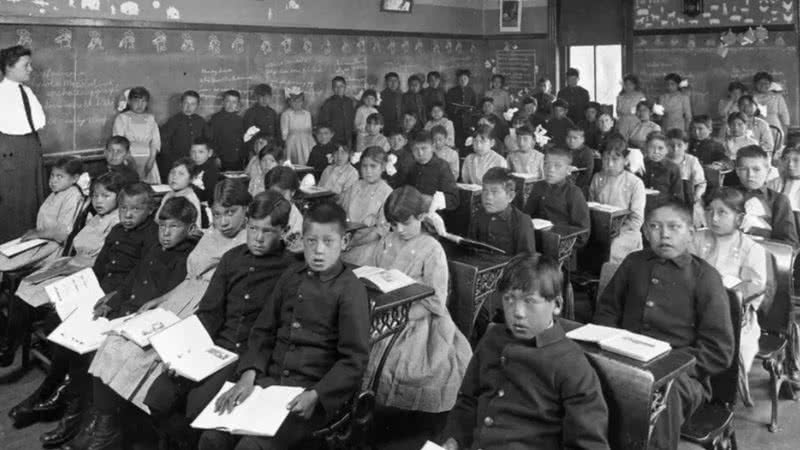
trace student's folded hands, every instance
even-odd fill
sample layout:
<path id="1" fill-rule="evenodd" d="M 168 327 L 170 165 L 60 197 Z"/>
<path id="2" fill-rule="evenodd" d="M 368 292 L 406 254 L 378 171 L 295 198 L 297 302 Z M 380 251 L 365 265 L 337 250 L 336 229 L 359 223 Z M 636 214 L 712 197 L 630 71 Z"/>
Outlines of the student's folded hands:
<path id="1" fill-rule="evenodd" d="M 214 411 L 217 413 L 228 413 L 232 412 L 234 408 L 247 399 L 252 393 L 254 389 L 255 374 L 255 370 L 248 370 L 243 373 L 237 383 L 230 389 L 219 397 L 216 401 Z"/>
<path id="2" fill-rule="evenodd" d="M 287 408 L 290 412 L 307 420 L 311 417 L 318 401 L 319 397 L 316 391 L 312 389 L 309 389 L 300 394 L 287 404 Z"/>

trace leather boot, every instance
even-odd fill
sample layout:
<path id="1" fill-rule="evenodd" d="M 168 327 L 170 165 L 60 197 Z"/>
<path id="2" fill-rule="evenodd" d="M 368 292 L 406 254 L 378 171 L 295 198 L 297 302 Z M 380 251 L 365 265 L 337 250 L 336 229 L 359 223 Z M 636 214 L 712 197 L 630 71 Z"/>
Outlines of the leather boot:
<path id="1" fill-rule="evenodd" d="M 81 431 L 77 437 L 70 443 L 62 447 L 62 450 L 122 450 L 122 435 L 121 430 L 117 423 L 117 417 L 113 414 L 97 414 L 93 423 L 88 427 Z"/>
<path id="2" fill-rule="evenodd" d="M 70 383 L 69 377 L 66 377 L 47 398 L 33 405 L 33 410 L 41 415 L 43 418 L 42 420 L 56 416 L 62 411 L 63 411 L 67 403 L 66 397 Z"/>
<path id="3" fill-rule="evenodd" d="M 32 394 L 16 405 L 7 413 L 12 420 L 15 428 L 25 428 L 39 421 L 39 414 L 32 407 L 41 400 L 42 394 L 42 388 L 38 387 Z"/>
<path id="4" fill-rule="evenodd" d="M 73 439 L 83 428 L 87 427 L 91 424 L 92 420 L 82 420 L 86 418 L 84 403 L 82 399 L 77 397 L 70 399 L 67 403 L 66 410 L 55 429 L 44 433 L 40 437 L 43 446 L 47 448 L 52 448 L 57 447 Z"/>

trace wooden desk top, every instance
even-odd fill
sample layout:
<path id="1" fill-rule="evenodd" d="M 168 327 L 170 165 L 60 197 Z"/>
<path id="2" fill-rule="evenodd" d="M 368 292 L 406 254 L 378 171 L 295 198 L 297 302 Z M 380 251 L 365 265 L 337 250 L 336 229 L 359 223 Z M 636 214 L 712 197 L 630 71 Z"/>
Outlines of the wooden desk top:
<path id="1" fill-rule="evenodd" d="M 463 247 L 450 241 L 442 240 L 440 242 L 447 256 L 448 262 L 472 266 L 481 271 L 499 266 L 504 266 L 510 260 L 511 256 L 494 253 L 479 251 Z"/>
<path id="2" fill-rule="evenodd" d="M 386 293 L 368 288 L 368 294 L 373 312 L 380 312 L 389 310 L 402 305 L 416 301 L 434 294 L 433 288 L 419 283 L 417 283 Z"/>
<path id="3" fill-rule="evenodd" d="M 311 192 L 306 192 L 299 188 L 295 193 L 294 198 L 300 200 L 304 200 L 317 199 L 331 197 L 337 194 L 333 192 L 328 190 L 320 189 L 315 189 Z"/>
<path id="4" fill-rule="evenodd" d="M 590 230 L 568 225 L 554 224 L 552 227 L 538 231 L 554 233 L 558 235 L 563 239 L 571 238 L 572 237 L 576 237 Z"/>

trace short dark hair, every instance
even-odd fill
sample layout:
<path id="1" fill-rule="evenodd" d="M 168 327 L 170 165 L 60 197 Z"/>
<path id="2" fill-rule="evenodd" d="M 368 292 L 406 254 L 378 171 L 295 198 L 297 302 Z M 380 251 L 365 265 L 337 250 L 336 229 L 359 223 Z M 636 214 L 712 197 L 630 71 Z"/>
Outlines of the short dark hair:
<path id="1" fill-rule="evenodd" d="M 291 210 L 291 204 L 280 194 L 274 191 L 267 190 L 256 195 L 250 204 L 247 211 L 247 217 L 252 219 L 261 220 L 270 217 L 271 225 L 279 227 L 285 227 L 288 223 Z"/>
<path id="2" fill-rule="evenodd" d="M 748 118 L 747 117 L 744 113 L 740 111 L 736 111 L 729 114 L 726 121 L 729 125 L 735 120 L 739 120 L 746 124 L 748 122 Z"/>
<path id="3" fill-rule="evenodd" d="M 191 158 L 187 157 L 181 157 L 173 162 L 170 168 L 175 168 L 180 166 L 184 166 L 191 177 L 195 177 L 199 172 L 199 168 L 195 162 Z"/>
<path id="4" fill-rule="evenodd" d="M 179 196 L 175 196 L 166 200 L 159 210 L 158 220 L 177 220 L 187 225 L 195 224 L 199 213 L 194 205 L 187 198 Z"/>
<path id="5" fill-rule="evenodd" d="M 580 73 L 578 69 L 574 68 L 569 68 L 566 72 L 566 77 L 573 77 L 571 76 L 579 77 L 580 75 Z"/>
<path id="6" fill-rule="evenodd" d="M 646 215 L 646 221 L 649 221 L 653 215 L 657 210 L 666 208 L 676 212 L 689 226 L 693 225 L 693 215 L 691 210 L 682 202 L 672 199 L 664 200 L 658 201 L 650 211 Z"/>
<path id="7" fill-rule="evenodd" d="M 199 101 L 200 100 L 200 96 L 198 92 L 193 90 L 187 90 L 186 92 L 185 90 L 181 96 L 181 102 L 187 98 L 192 97 L 198 100 Z"/>
<path id="8" fill-rule="evenodd" d="M 84 171 L 84 167 L 83 163 L 80 158 L 68 156 L 58 158 L 54 163 L 52 167 L 62 170 L 71 176 L 77 176 L 81 175 Z"/>
<path id="9" fill-rule="evenodd" d="M 494 104 L 494 98 L 490 97 L 486 96 L 488 97 L 483 97 L 480 102 L 481 106 L 482 106 L 486 103 L 490 103 Z"/>
<path id="10" fill-rule="evenodd" d="M 785 147 L 781 156 L 782 159 L 785 159 L 789 156 L 793 154 L 800 154 L 800 147 L 796 145 L 790 145 Z"/>
<path id="11" fill-rule="evenodd" d="M 431 136 L 442 135 L 445 137 L 448 137 L 447 129 L 444 126 L 440 125 L 436 125 L 429 130 L 431 134 Z"/>
<path id="12" fill-rule="evenodd" d="M 758 145 L 748 145 L 741 148 L 737 151 L 735 164 L 737 166 L 740 164 L 741 160 L 747 158 L 769 159 L 769 155 L 763 148 Z"/>
<path id="13" fill-rule="evenodd" d="M 362 103 L 365 99 L 365 98 L 370 96 L 376 99 L 377 99 L 377 94 L 375 90 L 373 89 L 367 89 L 362 93 L 361 98 Z"/>
<path id="14" fill-rule="evenodd" d="M 384 80 L 388 80 L 390 78 L 396 78 L 399 80 L 400 77 L 399 76 L 396 72 L 389 72 L 385 74 L 384 79 Z"/>
<path id="15" fill-rule="evenodd" d="M 331 83 L 332 85 L 336 83 L 337 82 L 341 82 L 345 84 L 345 85 L 347 84 L 346 79 L 342 76 L 336 76 L 332 78 Z"/>
<path id="16" fill-rule="evenodd" d="M 149 91 L 145 88 L 141 86 L 136 86 L 138 87 L 131 88 L 128 94 L 128 100 L 139 99 L 144 99 L 149 102 L 151 97 Z"/>
<path id="17" fill-rule="evenodd" d="M 524 292 L 536 292 L 548 301 L 553 301 L 562 296 L 563 288 L 563 275 L 558 261 L 551 257 L 542 255 L 532 255 L 523 253 L 512 258 L 505 267 L 497 285 L 498 291 L 502 293 L 517 290 Z"/>
<path id="18" fill-rule="evenodd" d="M 113 135 L 107 139 L 106 144 L 106 149 L 113 145 L 120 145 L 124 147 L 128 152 L 130 149 L 130 141 L 126 137 L 118 135 Z"/>
<path id="19" fill-rule="evenodd" d="M 757 72 L 753 77 L 753 83 L 756 84 L 763 80 L 766 80 L 770 82 L 770 83 L 774 81 L 773 77 L 770 73 L 762 71 L 761 72 Z"/>
<path id="20" fill-rule="evenodd" d="M 653 131 L 649 133 L 648 133 L 646 137 L 646 144 L 649 144 L 651 141 L 658 140 L 665 142 L 666 142 L 667 138 L 666 137 L 662 132 L 658 131 Z"/>
<path id="21" fill-rule="evenodd" d="M 437 100 L 433 102 L 432 102 L 430 106 L 430 110 L 437 107 L 442 109 L 443 111 L 445 108 L 444 102 Z"/>
<path id="22" fill-rule="evenodd" d="M 520 127 L 516 130 L 516 135 L 519 136 L 534 136 L 534 131 L 531 126 L 526 124 Z"/>
<path id="23" fill-rule="evenodd" d="M 384 121 L 383 116 L 379 113 L 371 113 L 367 118 L 366 122 L 367 124 L 372 123 L 376 123 L 380 125 L 384 125 Z"/>
<path id="24" fill-rule="evenodd" d="M 436 71 L 430 71 L 429 73 L 428 71 L 426 78 L 429 79 L 432 77 L 438 78 L 441 79 L 441 75 L 440 72 Z"/>
<path id="25" fill-rule="evenodd" d="M 430 200 L 428 199 L 414 187 L 409 185 L 405 185 L 394 190 L 387 198 L 384 204 L 384 216 L 390 224 L 406 222 L 409 218 L 418 216 L 426 212 L 430 205 Z"/>
<path id="26" fill-rule="evenodd" d="M 672 81 L 676 83 L 676 84 L 680 84 L 683 80 L 683 79 L 679 74 L 675 73 L 668 73 L 664 78 L 665 81 Z"/>
<path id="27" fill-rule="evenodd" d="M 567 128 L 567 132 L 574 132 L 579 133 L 584 136 L 585 136 L 585 130 L 582 128 L 576 125 L 572 125 Z"/>
<path id="28" fill-rule="evenodd" d="M 412 144 L 420 144 L 425 143 L 432 144 L 432 136 L 429 130 L 420 130 L 411 138 Z"/>
<path id="29" fill-rule="evenodd" d="M 743 93 L 747 91 L 746 87 L 742 82 L 738 81 L 733 81 L 729 83 L 727 90 L 729 93 L 735 90 L 739 90 Z"/>
<path id="30" fill-rule="evenodd" d="M 646 108 L 652 113 L 653 106 L 651 102 L 645 99 L 639 101 L 636 106 L 636 110 L 638 112 L 639 107 L 644 107 Z"/>
<path id="31" fill-rule="evenodd" d="M 7 68 L 16 65 L 21 58 L 25 56 L 31 57 L 31 50 L 20 45 L 17 45 L 0 50 L 0 72 L 5 73 Z"/>
<path id="32" fill-rule="evenodd" d="M 552 104 L 553 107 L 560 107 L 565 109 L 569 109 L 569 104 L 566 100 L 562 99 L 556 99 Z"/>
<path id="33" fill-rule="evenodd" d="M 590 109 L 594 109 L 598 114 L 600 113 L 602 109 L 602 105 L 599 103 L 595 101 L 590 101 L 586 106 L 584 110 L 585 111 Z"/>
<path id="34" fill-rule="evenodd" d="M 483 124 L 484 125 L 479 125 L 476 129 L 474 133 L 474 137 L 481 136 L 485 138 L 491 139 L 495 139 L 494 133 L 494 129 L 490 126 Z"/>
<path id="35" fill-rule="evenodd" d="M 572 162 L 572 152 L 568 149 L 556 146 L 552 146 L 545 151 L 545 157 L 549 155 L 559 157 L 563 157 L 567 158 L 569 162 Z"/>
<path id="36" fill-rule="evenodd" d="M 272 95 L 272 87 L 268 84 L 262 83 L 255 86 L 253 91 L 255 96 L 257 97 L 270 96 Z"/>
<path id="37" fill-rule="evenodd" d="M 691 123 L 694 124 L 703 124 L 710 128 L 712 128 L 713 124 L 713 121 L 709 115 L 708 115 L 702 114 L 704 115 L 697 115 L 693 116 Z"/>
<path id="38" fill-rule="evenodd" d="M 634 85 L 636 90 L 640 89 L 640 82 L 639 77 L 633 74 L 628 74 L 623 77 L 623 82 L 630 82 Z"/>
<path id="39" fill-rule="evenodd" d="M 516 190 L 516 181 L 511 177 L 512 172 L 509 168 L 493 167 L 486 171 L 481 180 L 483 185 L 492 184 L 500 184 L 509 193 L 514 193 Z"/>
<path id="40" fill-rule="evenodd" d="M 327 129 L 333 133 L 335 134 L 335 133 L 331 124 L 324 122 L 316 125 L 316 127 L 315 131 L 318 132 L 322 129 Z"/>
<path id="41" fill-rule="evenodd" d="M 744 194 L 734 187 L 721 187 L 713 192 L 706 203 L 706 206 L 710 205 L 714 200 L 719 200 L 729 208 L 740 214 L 745 214 L 745 201 Z"/>
<path id="42" fill-rule="evenodd" d="M 614 132 L 608 136 L 605 147 L 603 149 L 602 154 L 614 154 L 622 157 L 626 157 L 628 153 L 628 148 L 627 141 L 620 133 Z"/>
<path id="43" fill-rule="evenodd" d="M 291 168 L 284 166 L 276 166 L 266 173 L 265 176 L 264 184 L 267 189 L 274 187 L 276 187 L 282 190 L 288 190 L 295 191 L 299 188 L 300 182 L 297 173 Z"/>
<path id="44" fill-rule="evenodd" d="M 228 90 L 224 92 L 223 93 L 222 97 L 224 98 L 230 96 L 238 98 L 236 99 L 241 99 L 241 94 L 236 90 Z"/>
<path id="45" fill-rule="evenodd" d="M 208 149 L 213 150 L 212 143 L 208 138 L 201 136 L 199 136 L 193 139 L 192 145 L 202 145 L 207 147 Z"/>
<path id="46" fill-rule="evenodd" d="M 252 197 L 248 190 L 248 186 L 241 179 L 231 179 L 227 178 L 218 182 L 214 188 L 213 194 L 214 204 L 218 204 L 223 207 L 240 206 L 247 207 L 252 201 Z"/>
<path id="47" fill-rule="evenodd" d="M 683 141 L 689 143 L 689 137 L 688 133 L 684 130 L 679 128 L 672 128 L 667 131 L 665 136 L 669 140 L 675 139 Z"/>
<path id="48" fill-rule="evenodd" d="M 323 224 L 334 224 L 338 227 L 341 234 L 344 235 L 346 229 L 347 215 L 343 208 L 338 204 L 331 202 L 321 202 L 312 206 L 304 216 L 303 221 L 303 231 L 312 223 Z"/>
<path id="49" fill-rule="evenodd" d="M 470 78 L 471 78 L 472 75 L 470 70 L 468 69 L 458 69 L 456 73 L 456 77 L 458 78 L 462 76 L 466 76 Z"/>
<path id="50" fill-rule="evenodd" d="M 491 81 L 493 81 L 496 79 L 497 79 L 501 80 L 501 84 L 505 85 L 506 80 L 505 76 L 501 74 L 493 74 L 491 78 Z"/>
<path id="51" fill-rule="evenodd" d="M 400 129 L 393 129 L 388 132 L 387 138 L 390 138 L 396 136 L 401 136 L 407 141 L 409 141 L 409 137 Z"/>
<path id="52" fill-rule="evenodd" d="M 372 160 L 380 164 L 385 164 L 387 160 L 388 156 L 386 152 L 381 147 L 375 146 L 371 146 L 366 148 L 363 152 L 361 156 L 362 161 L 367 158 Z"/>
<path id="53" fill-rule="evenodd" d="M 143 182 L 139 181 L 140 182 L 131 183 L 123 186 L 118 195 L 118 201 L 123 200 L 121 199 L 127 197 L 129 198 L 139 196 L 145 196 L 147 206 L 152 208 L 155 194 L 151 186 Z"/>
<path id="54" fill-rule="evenodd" d="M 94 192 L 97 186 L 103 186 L 107 191 L 119 194 L 126 182 L 126 177 L 116 171 L 112 171 L 103 174 L 93 180 L 91 184 L 91 191 Z"/>
<path id="55" fill-rule="evenodd" d="M 415 74 L 408 77 L 407 84 L 409 85 L 413 82 L 417 82 L 421 84 L 422 84 L 422 80 L 421 79 L 418 75 Z"/>

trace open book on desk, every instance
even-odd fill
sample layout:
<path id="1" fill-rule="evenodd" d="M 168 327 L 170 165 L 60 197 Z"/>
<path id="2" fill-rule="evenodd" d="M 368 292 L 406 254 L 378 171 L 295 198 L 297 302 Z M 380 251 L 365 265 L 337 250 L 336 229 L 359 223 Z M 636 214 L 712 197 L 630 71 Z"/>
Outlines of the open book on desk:
<path id="1" fill-rule="evenodd" d="M 504 255 L 506 252 L 501 249 L 485 243 L 449 233 L 445 233 L 442 237 L 455 243 L 461 246 L 469 248 L 475 250 L 481 250 Z"/>
<path id="2" fill-rule="evenodd" d="M 367 285 L 384 293 L 390 292 L 416 283 L 413 279 L 404 273 L 396 269 L 387 269 L 371 266 L 362 266 L 353 270 L 353 273 Z"/>
<path id="3" fill-rule="evenodd" d="M 192 381 L 199 382 L 223 368 L 237 361 L 238 355 L 221 347 L 216 346 L 197 316 L 193 315 L 177 323 L 150 337 L 150 343 L 163 362 L 179 375 Z"/>
<path id="4" fill-rule="evenodd" d="M 422 446 L 421 450 L 444 450 L 444 447 L 438 445 L 430 441 L 427 441 L 423 447 Z"/>
<path id="5" fill-rule="evenodd" d="M 45 290 L 50 300 L 54 305 L 59 317 L 63 320 L 79 308 L 87 308 L 92 310 L 97 302 L 106 295 L 101 288 L 92 268 L 85 268 L 71 275 L 45 286 Z"/>
<path id="6" fill-rule="evenodd" d="M 550 221 L 543 219 L 533 218 L 532 221 L 532 225 L 533 223 L 534 230 L 545 230 L 553 227 L 553 223 Z"/>
<path id="7" fill-rule="evenodd" d="M 177 323 L 181 320 L 176 314 L 161 308 L 156 308 L 133 315 L 114 331 L 129 340 L 132 341 L 142 348 L 147 347 L 150 343 L 150 338 L 154 335 Z"/>
<path id="8" fill-rule="evenodd" d="M 112 320 L 102 317 L 93 319 L 93 308 L 80 308 L 75 310 L 48 336 L 48 340 L 82 355 L 97 350 L 104 341 L 109 333 L 121 326 L 128 317 L 123 317 Z"/>
<path id="9" fill-rule="evenodd" d="M 591 209 L 599 211 L 607 212 L 612 213 L 625 210 L 626 209 L 612 205 L 595 202 L 587 202 L 587 206 Z"/>
<path id="10" fill-rule="evenodd" d="M 634 359 L 641 362 L 648 362 L 670 351 L 671 347 L 669 343 L 643 335 L 630 332 L 622 329 L 592 324 L 588 324 L 568 332 L 566 335 L 569 339 L 595 343 L 602 349 Z"/>
<path id="11" fill-rule="evenodd" d="M 11 258 L 30 249 L 46 244 L 49 241 L 42 239 L 31 239 L 23 242 L 21 238 L 17 238 L 0 245 L 0 253 L 6 257 Z"/>
<path id="12" fill-rule="evenodd" d="M 213 411 L 218 398 L 233 387 L 234 383 L 226 382 L 218 393 L 191 424 L 192 429 L 210 429 L 224 431 L 232 434 L 268 437 L 274 436 L 290 412 L 287 408 L 289 402 L 306 390 L 301 387 L 295 387 L 274 385 L 264 388 L 256 385 L 250 396 L 230 412 L 221 414 Z"/>
<path id="13" fill-rule="evenodd" d="M 462 190 L 476 192 L 482 191 L 482 186 L 477 184 L 461 183 L 456 183 L 458 188 Z"/>

